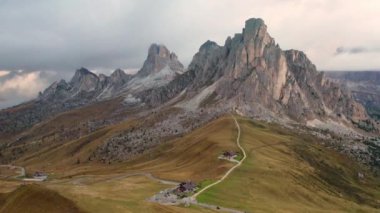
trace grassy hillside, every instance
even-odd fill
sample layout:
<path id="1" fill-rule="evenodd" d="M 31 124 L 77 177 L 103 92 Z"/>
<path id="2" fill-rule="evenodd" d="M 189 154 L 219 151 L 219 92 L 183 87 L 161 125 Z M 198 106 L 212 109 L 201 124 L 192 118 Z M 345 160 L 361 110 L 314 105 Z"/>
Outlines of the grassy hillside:
<path id="1" fill-rule="evenodd" d="M 235 149 L 234 140 L 236 133 L 232 119 L 228 117 L 219 119 L 183 137 L 178 138 L 162 145 L 151 151 L 147 154 L 127 163 L 111 165 L 92 162 L 85 162 L 94 149 L 108 137 L 116 132 L 134 125 L 135 121 L 124 122 L 120 124 L 102 129 L 80 139 L 63 144 L 41 148 L 38 152 L 27 156 L 18 160 L 17 164 L 26 166 L 27 171 L 42 170 L 61 176 L 71 176 L 79 174 L 98 174 L 121 173 L 137 171 L 148 171 L 160 175 L 169 179 L 182 180 L 190 177 L 196 179 L 200 180 L 207 177 L 215 177 L 214 173 L 222 174 L 232 163 L 217 160 L 217 156 L 224 150 L 231 149 Z M 81 159 L 82 163 L 77 165 L 77 159 Z"/>
<path id="2" fill-rule="evenodd" d="M 205 179 L 219 177 L 223 175 L 233 164 L 227 161 L 219 160 L 218 157 L 224 150 L 238 150 L 235 142 L 237 133 L 232 118 L 228 117 L 223 117 L 201 128 L 194 131 L 186 136 L 162 145 L 148 154 L 126 164 L 117 169 L 121 171 L 148 171 L 161 178 L 172 180 L 190 180 L 201 181 Z"/>
<path id="3" fill-rule="evenodd" d="M 260 124 L 245 120 L 239 119 L 242 130 L 241 144 L 246 149 L 248 157 L 241 167 L 236 170 L 225 181 L 202 194 L 198 197 L 198 201 L 253 212 L 376 212 L 380 206 L 380 181 L 372 177 L 367 171 L 351 160 L 335 152 L 319 146 L 312 142 L 316 139 L 282 130 L 280 127 Z M 358 171 L 366 175 L 363 180 L 358 180 Z"/>
<path id="4" fill-rule="evenodd" d="M 230 117 L 225 117 L 217 120 L 202 128 L 197 130 L 186 136 L 172 141 L 157 148 L 150 153 L 126 164 L 112 165 L 107 166 L 101 165 L 96 165 L 76 168 L 79 173 L 66 178 L 56 180 L 46 183 L 48 187 L 75 201 L 83 209 L 90 212 L 201 212 L 213 212 L 196 206 L 189 208 L 170 206 L 164 206 L 146 201 L 146 200 L 161 190 L 174 186 L 169 185 L 165 185 L 141 175 L 133 176 L 128 175 L 142 172 L 151 173 L 157 177 L 172 180 L 193 180 L 197 182 L 207 179 L 214 179 L 223 175 L 233 164 L 227 161 L 221 160 L 217 158 L 223 150 L 236 149 L 235 140 L 236 136 L 236 132 L 233 121 Z"/>
<path id="5" fill-rule="evenodd" d="M 139 176 L 125 177 L 114 175 L 100 175 L 96 176 L 90 176 L 79 178 L 74 178 L 69 181 L 58 182 L 50 183 L 48 187 L 59 192 L 66 197 L 69 197 L 77 203 L 79 207 L 89 212 L 93 213 L 114 212 L 112 213 L 141 212 L 188 212 L 192 213 L 199 212 L 212 212 L 212 211 L 196 208 L 188 208 L 173 206 L 165 206 L 155 203 L 149 202 L 147 199 L 159 191 L 172 186 L 162 184 L 152 180 L 144 176 Z"/>
<path id="6" fill-rule="evenodd" d="M 77 213 L 84 212 L 77 207 L 75 203 L 63 197 L 58 193 L 41 186 L 37 185 L 26 185 L 20 187 L 14 191 L 8 194 L 0 194 L 0 213 L 44 213 L 44 212 L 48 213 L 52 212 L 59 213 Z"/>

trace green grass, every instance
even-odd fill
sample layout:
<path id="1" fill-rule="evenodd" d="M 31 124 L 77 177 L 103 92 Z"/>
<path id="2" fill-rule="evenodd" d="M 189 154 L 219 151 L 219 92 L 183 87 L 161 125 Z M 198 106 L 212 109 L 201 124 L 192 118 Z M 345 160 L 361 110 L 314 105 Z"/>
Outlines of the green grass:
<path id="1" fill-rule="evenodd" d="M 212 204 L 241 210 L 249 212 L 376 212 L 380 206 L 380 193 L 379 180 L 373 178 L 367 170 L 351 160 L 333 151 L 324 148 L 313 143 L 314 138 L 295 134 L 275 126 L 270 126 L 241 119 L 239 120 L 242 130 L 241 143 L 248 155 L 242 166 L 235 170 L 226 180 L 204 192 L 197 198 L 199 202 Z M 366 173 L 366 178 L 365 182 L 358 180 L 357 175 L 359 171 Z"/>
<path id="2" fill-rule="evenodd" d="M 244 157 L 242 153 L 238 152 L 237 156 L 234 158 L 235 160 L 240 161 L 244 158 L 242 157 Z"/>
<path id="3" fill-rule="evenodd" d="M 212 212 L 207 210 L 196 207 L 194 208 L 186 208 L 182 206 L 167 206 L 147 201 L 147 199 L 162 190 L 172 186 L 165 185 L 152 180 L 144 176 L 135 176 L 124 178 L 118 178 L 114 175 L 107 175 L 105 176 L 94 176 L 81 179 L 81 184 L 74 184 L 81 177 L 77 177 L 70 181 L 58 181 L 48 184 L 48 187 L 75 201 L 79 207 L 89 212 L 93 213 L 114 212 L 112 213 L 139 212 L 188 212 L 192 213 L 199 212 Z"/>
<path id="4" fill-rule="evenodd" d="M 215 182 L 215 180 L 206 179 L 208 180 L 204 180 L 199 183 L 198 183 L 197 187 L 198 185 L 198 189 L 197 191 L 201 190 L 202 189 Z"/>

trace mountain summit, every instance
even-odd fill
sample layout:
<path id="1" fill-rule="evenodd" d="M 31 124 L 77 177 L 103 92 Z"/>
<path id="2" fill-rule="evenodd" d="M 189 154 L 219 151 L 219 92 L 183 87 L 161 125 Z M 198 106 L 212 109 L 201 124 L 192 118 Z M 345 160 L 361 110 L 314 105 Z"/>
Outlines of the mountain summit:
<path id="1" fill-rule="evenodd" d="M 302 122 L 306 122 L 316 119 L 323 120 L 327 118 L 356 122 L 368 119 L 367 115 L 363 107 L 354 101 L 349 93 L 330 80 L 326 79 L 323 73 L 317 71 L 316 67 L 303 52 L 295 50 L 283 51 L 267 31 L 267 27 L 262 19 L 253 18 L 246 21 L 242 32 L 226 39 L 224 46 L 220 46 L 214 42 L 208 41 L 203 44 L 193 58 L 186 73 L 164 87 L 142 93 L 140 97 L 145 102 L 152 105 L 166 101 L 177 96 L 181 91 L 186 91 L 184 100 L 178 106 L 193 110 L 212 103 L 212 107 L 216 105 L 226 108 L 234 108 L 246 116 L 266 116 L 274 118 L 283 117 Z"/>

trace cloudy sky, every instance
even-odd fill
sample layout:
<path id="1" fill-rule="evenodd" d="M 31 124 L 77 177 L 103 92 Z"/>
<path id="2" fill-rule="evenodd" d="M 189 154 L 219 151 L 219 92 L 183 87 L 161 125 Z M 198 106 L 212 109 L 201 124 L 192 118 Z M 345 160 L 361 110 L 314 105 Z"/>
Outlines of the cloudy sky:
<path id="1" fill-rule="evenodd" d="M 149 45 L 154 42 L 164 44 L 178 55 L 180 60 L 186 65 L 190 62 L 192 57 L 202 43 L 209 39 L 223 44 L 227 36 L 240 32 L 246 19 L 253 17 L 263 18 L 268 26 L 269 32 L 284 49 L 298 49 L 305 52 L 320 70 L 380 70 L 380 0 L 242 0 L 238 1 L 222 0 L 104 0 L 0 0 L 0 109 L 32 98 L 50 83 L 60 78 L 69 79 L 77 67 L 86 67 L 96 72 L 108 73 L 115 68 L 135 69 L 141 66 L 146 56 Z"/>

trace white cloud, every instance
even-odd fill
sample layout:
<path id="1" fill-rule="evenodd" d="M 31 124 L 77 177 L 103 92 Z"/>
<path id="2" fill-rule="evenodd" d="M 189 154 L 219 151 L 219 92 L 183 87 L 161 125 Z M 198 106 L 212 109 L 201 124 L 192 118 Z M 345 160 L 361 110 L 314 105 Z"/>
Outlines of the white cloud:
<path id="1" fill-rule="evenodd" d="M 32 99 L 37 97 L 39 91 L 43 91 L 47 87 L 50 82 L 47 77 L 49 77 L 48 75 L 44 76 L 41 74 L 43 73 L 39 71 L 31 72 L 19 72 L 10 72 L 6 77 L 8 78 L 0 78 L 0 109 L 6 107 L 11 106 L 18 103 Z M 45 71 L 43 74 L 46 74 Z"/>
<path id="2" fill-rule="evenodd" d="M 123 70 L 126 72 L 124 73 L 128 74 L 133 75 L 131 74 L 136 74 L 138 72 L 139 68 L 127 68 Z"/>
<path id="3" fill-rule="evenodd" d="M 12 78 L 7 80 L 0 85 L 0 94 L 8 93 L 13 92 L 15 96 L 16 95 L 21 95 L 27 98 L 31 98 L 36 96 L 37 95 L 39 91 L 43 90 L 46 85 L 46 81 L 45 83 L 44 80 L 40 78 L 40 72 L 36 71 L 38 72 L 24 73 L 26 74 L 16 75 L 16 76 Z"/>
<path id="4" fill-rule="evenodd" d="M 9 74 L 10 72 L 11 71 L 1 70 L 0 71 L 0 77 L 3 77 Z"/>

